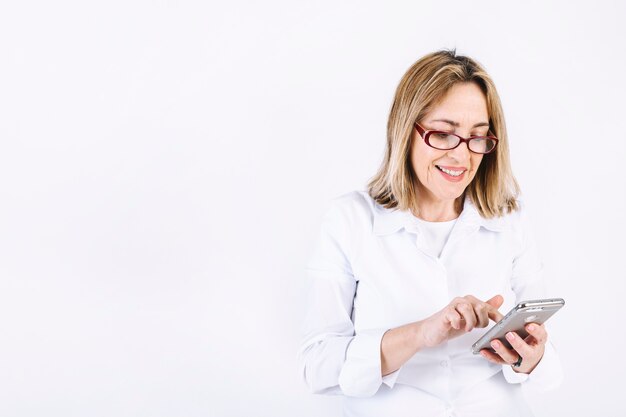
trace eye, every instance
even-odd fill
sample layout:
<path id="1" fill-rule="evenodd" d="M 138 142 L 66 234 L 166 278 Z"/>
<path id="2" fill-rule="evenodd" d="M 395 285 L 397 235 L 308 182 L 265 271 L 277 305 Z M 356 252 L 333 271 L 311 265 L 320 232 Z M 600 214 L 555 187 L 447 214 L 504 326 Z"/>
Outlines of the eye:
<path id="1" fill-rule="evenodd" d="M 440 140 L 444 140 L 448 138 L 449 134 L 444 132 L 433 132 L 431 136 L 434 139 Z"/>

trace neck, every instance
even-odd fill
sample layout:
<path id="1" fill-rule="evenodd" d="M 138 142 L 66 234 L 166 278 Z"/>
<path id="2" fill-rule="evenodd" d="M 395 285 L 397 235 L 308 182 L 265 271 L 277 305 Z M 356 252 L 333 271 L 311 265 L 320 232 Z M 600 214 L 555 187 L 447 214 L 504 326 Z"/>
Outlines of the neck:
<path id="1" fill-rule="evenodd" d="M 411 210 L 415 216 L 426 221 L 437 222 L 449 221 L 458 218 L 463 208 L 464 194 L 453 200 L 445 200 L 437 199 L 429 193 L 417 192 L 416 199 Z"/>

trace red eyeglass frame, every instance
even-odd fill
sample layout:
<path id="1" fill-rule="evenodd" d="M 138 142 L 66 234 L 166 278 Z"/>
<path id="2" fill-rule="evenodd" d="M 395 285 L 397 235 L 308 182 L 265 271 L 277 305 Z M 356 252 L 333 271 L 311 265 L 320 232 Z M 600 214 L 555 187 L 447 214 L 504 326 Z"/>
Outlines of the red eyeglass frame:
<path id="1" fill-rule="evenodd" d="M 414 126 L 427 145 L 435 149 L 442 150 L 450 150 L 455 148 L 461 145 L 461 143 L 465 142 L 467 146 L 469 151 L 478 154 L 482 154 L 484 155 L 492 153 L 496 148 L 498 144 L 499 140 L 497 137 L 491 135 L 481 136 L 471 136 L 468 138 L 464 138 L 460 136 L 453 133 L 443 131 L 433 130 L 426 130 L 420 126 L 416 121 Z M 447 149 L 442 149 L 432 146 L 429 141 L 429 136 L 434 133 L 438 133 L 455 136 L 460 139 L 459 143 L 455 147 Z M 477 138 L 487 138 L 495 140 L 495 144 L 493 148 L 488 152 L 484 153 L 472 151 L 469 147 L 469 141 Z"/>

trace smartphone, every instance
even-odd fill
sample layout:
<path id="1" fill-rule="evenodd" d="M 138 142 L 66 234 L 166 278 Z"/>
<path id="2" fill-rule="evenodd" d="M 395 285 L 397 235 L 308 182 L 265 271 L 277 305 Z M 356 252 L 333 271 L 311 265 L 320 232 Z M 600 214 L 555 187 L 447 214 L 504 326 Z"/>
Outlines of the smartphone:
<path id="1" fill-rule="evenodd" d="M 511 349 L 512 347 L 505 337 L 506 333 L 513 331 L 517 333 L 524 340 L 528 335 L 525 329 L 526 323 L 534 323 L 543 324 L 565 304 L 563 298 L 549 299 L 522 301 L 497 323 L 475 343 L 472 346 L 472 353 L 479 354 L 481 350 L 486 348 L 493 352 L 495 352 L 490 343 L 495 339 L 500 340 L 507 348 Z"/>

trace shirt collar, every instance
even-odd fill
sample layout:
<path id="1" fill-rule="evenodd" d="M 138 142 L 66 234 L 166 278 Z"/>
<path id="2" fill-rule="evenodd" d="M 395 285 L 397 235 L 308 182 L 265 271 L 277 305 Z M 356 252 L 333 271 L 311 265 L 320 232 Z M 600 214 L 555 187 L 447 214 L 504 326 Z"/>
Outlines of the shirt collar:
<path id="1" fill-rule="evenodd" d="M 403 228 L 412 232 L 416 232 L 415 223 L 415 218 L 409 210 L 387 209 L 375 202 L 374 213 L 373 230 L 374 234 L 380 236 L 395 233 Z M 487 219 L 482 217 L 473 203 L 470 198 L 466 196 L 464 203 L 463 209 L 458 219 L 457 223 L 464 226 L 477 228 L 483 227 L 491 231 L 499 232 L 504 230 L 506 225 L 503 217 Z"/>

